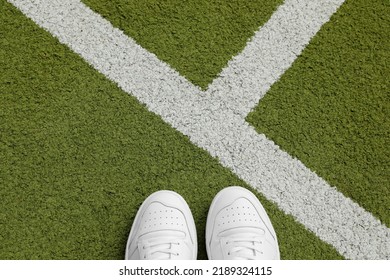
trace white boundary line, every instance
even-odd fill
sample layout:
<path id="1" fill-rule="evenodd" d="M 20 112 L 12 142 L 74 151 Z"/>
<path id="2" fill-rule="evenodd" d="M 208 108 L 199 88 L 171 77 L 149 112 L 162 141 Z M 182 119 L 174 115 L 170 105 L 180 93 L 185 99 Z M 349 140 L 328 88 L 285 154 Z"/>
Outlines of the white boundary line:
<path id="1" fill-rule="evenodd" d="M 298 160 L 291 157 L 263 135 L 259 134 L 245 122 L 245 116 L 264 94 L 268 89 L 291 64 L 310 39 L 338 8 L 344 2 L 340 0 L 288 0 L 278 8 L 267 24 L 259 30 L 243 52 L 229 63 L 228 67 L 222 71 L 220 78 L 213 82 L 205 93 L 190 83 L 158 58 L 141 47 L 101 17 L 77 0 L 8 0 L 39 25 L 48 31 L 82 57 L 97 70 L 119 85 L 124 91 L 135 96 L 153 112 L 158 114 L 175 128 L 190 138 L 192 142 L 208 151 L 213 156 L 219 158 L 220 162 L 262 193 L 287 213 L 293 216 L 323 240 L 334 246 L 345 257 L 353 259 L 390 259 L 390 230 L 370 214 L 348 198 L 344 196 L 307 168 Z"/>
<path id="2" fill-rule="evenodd" d="M 270 19 L 251 39 L 247 44 L 244 50 L 230 61 L 219 77 L 213 81 L 208 90 L 216 98 L 220 100 L 229 110 L 238 114 L 245 118 L 252 108 L 256 106 L 269 89 L 290 66 L 325 22 L 327 22 L 332 15 L 345 0 L 288 0 L 276 10 Z"/>

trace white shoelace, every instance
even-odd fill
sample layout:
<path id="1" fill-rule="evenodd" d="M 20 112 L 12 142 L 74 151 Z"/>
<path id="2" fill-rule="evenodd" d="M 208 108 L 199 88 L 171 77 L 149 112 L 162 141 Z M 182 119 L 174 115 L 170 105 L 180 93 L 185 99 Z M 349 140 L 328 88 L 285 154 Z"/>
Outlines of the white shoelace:
<path id="1" fill-rule="evenodd" d="M 231 237 L 224 240 L 225 244 L 227 248 L 228 259 L 245 260 L 254 260 L 259 258 L 259 256 L 263 254 L 262 246 L 263 242 L 260 237 L 254 236 L 256 237 L 250 236 L 246 237 Z"/>
<path id="2" fill-rule="evenodd" d="M 141 258 L 151 260 L 156 260 L 171 259 L 175 256 L 180 256 L 179 250 L 180 251 L 179 247 L 182 241 L 178 240 L 178 238 L 173 238 L 171 237 L 167 238 L 162 237 L 158 238 L 154 238 L 142 243 Z"/>

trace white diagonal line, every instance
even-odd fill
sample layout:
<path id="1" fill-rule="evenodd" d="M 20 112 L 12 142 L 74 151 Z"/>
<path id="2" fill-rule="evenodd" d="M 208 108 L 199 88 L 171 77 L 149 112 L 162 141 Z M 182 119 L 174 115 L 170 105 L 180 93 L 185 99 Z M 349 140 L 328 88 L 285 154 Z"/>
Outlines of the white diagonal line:
<path id="1" fill-rule="evenodd" d="M 115 82 L 125 91 L 135 96 L 151 110 L 184 134 L 189 136 L 192 142 L 205 149 L 214 157 L 218 157 L 221 163 L 229 168 L 285 211 L 293 216 L 322 239 L 331 244 L 342 254 L 348 258 L 366 258 L 377 259 L 390 258 L 390 230 L 362 208 L 344 196 L 307 168 L 299 161 L 291 157 L 263 135 L 257 133 L 244 120 L 244 113 L 252 108 L 267 89 L 289 66 L 310 38 L 338 7 L 342 1 L 287 0 L 285 4 L 279 8 L 269 23 L 256 34 L 254 43 L 246 48 L 242 54 L 247 61 L 254 64 L 248 69 L 239 57 L 232 61 L 231 66 L 224 70 L 221 78 L 211 85 L 209 91 L 204 92 L 191 84 L 159 59 L 142 48 L 105 20 L 77 0 L 9 0 L 25 14 L 51 33 L 77 53 L 100 72 Z M 274 63 L 272 67 L 278 68 L 272 78 L 267 78 L 266 66 L 256 53 L 258 42 L 256 38 L 264 38 L 264 31 L 275 31 L 283 25 L 280 21 L 293 21 L 299 9 L 306 10 L 312 17 L 302 17 L 307 21 L 317 17 L 322 19 L 314 25 L 308 24 L 308 35 L 302 34 L 298 36 L 302 41 L 295 43 L 287 63 Z M 235 90 L 241 88 L 236 83 L 248 88 L 248 93 L 244 90 L 238 93 L 244 102 L 234 98 Z M 246 73 L 233 81 L 235 71 Z M 288 42 L 282 52 L 290 51 Z M 258 76 L 257 67 L 264 72 Z M 248 75 L 254 74 L 254 79 L 250 80 Z M 265 43 L 264 48 L 274 48 Z M 239 110 L 234 110 L 233 105 L 238 105 Z M 223 98 L 223 92 L 231 97 Z M 329 6 L 325 10 L 319 6 Z M 251 89 L 258 87 L 260 92 Z M 256 81 L 259 76 L 265 78 Z M 271 51 L 265 50 L 265 55 Z"/>
<path id="2" fill-rule="evenodd" d="M 256 106 L 272 85 L 291 65 L 309 42 L 311 38 L 315 35 L 324 23 L 328 21 L 331 16 L 345 0 L 317 0 L 313 1 L 305 0 L 289 0 L 282 4 L 272 16 L 268 22 L 257 32 L 247 44 L 244 50 L 230 61 L 225 69 L 221 72 L 220 77 L 214 80 L 208 89 L 214 98 L 222 100 L 225 106 L 245 118 L 252 108 Z"/>

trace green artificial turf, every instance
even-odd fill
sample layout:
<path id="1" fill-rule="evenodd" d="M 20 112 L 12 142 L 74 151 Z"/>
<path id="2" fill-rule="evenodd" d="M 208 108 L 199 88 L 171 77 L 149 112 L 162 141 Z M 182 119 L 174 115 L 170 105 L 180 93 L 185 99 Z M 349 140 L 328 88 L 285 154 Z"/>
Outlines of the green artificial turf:
<path id="1" fill-rule="evenodd" d="M 175 190 L 185 198 L 191 207 L 198 228 L 199 259 L 205 259 L 204 231 L 208 208 L 215 194 L 224 187 L 231 185 L 247 186 L 202 149 L 196 147 L 184 136 L 172 128 L 138 102 L 92 68 L 78 56 L 28 19 L 5 0 L 0 0 L 0 155 L 0 259 L 123 259 L 127 237 L 138 207 L 149 194 L 160 189 Z M 330 245 L 326 244 L 271 203 L 257 194 L 267 210 L 278 235 L 282 259 L 337 259 L 341 257 Z"/>
<path id="2" fill-rule="evenodd" d="M 371 212 L 385 224 L 390 227 L 390 184 L 389 180 L 390 136 L 390 79 L 390 1 L 381 1 L 347 0 L 340 9 L 312 40 L 309 45 L 293 65 L 271 89 L 247 119 L 260 132 L 265 134 L 290 154 L 296 157 L 343 193 Z"/>
<path id="3" fill-rule="evenodd" d="M 142 1 L 132 0 L 81 0 L 86 4 L 111 22 L 114 26 L 119 28 L 138 43 L 149 51 L 154 53 L 162 60 L 169 64 L 193 83 L 205 89 L 220 72 L 230 59 L 244 48 L 248 40 L 260 26 L 266 22 L 278 6 L 284 2 L 280 0 L 228 0 L 172 0 L 166 1 L 146 0 Z"/>

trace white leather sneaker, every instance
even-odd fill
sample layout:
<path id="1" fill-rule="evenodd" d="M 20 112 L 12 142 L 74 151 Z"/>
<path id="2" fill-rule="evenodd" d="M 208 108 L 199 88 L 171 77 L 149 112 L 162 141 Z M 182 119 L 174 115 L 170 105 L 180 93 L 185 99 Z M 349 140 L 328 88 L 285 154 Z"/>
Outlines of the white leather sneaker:
<path id="1" fill-rule="evenodd" d="M 129 236 L 126 249 L 125 259 L 130 260 L 148 260 L 165 259 L 180 260 L 178 259 L 196 260 L 197 256 L 197 240 L 195 224 L 189 206 L 181 196 L 177 192 L 163 190 L 151 194 L 143 203 L 138 211 L 132 226 Z"/>
<path id="2" fill-rule="evenodd" d="M 269 218 L 260 202 L 254 194 L 245 188 L 239 187 L 229 187 L 222 190 L 217 194 L 212 203 L 209 210 L 206 227 L 206 247 L 209 260 L 243 259 L 280 260 L 280 255 L 276 234 Z"/>

